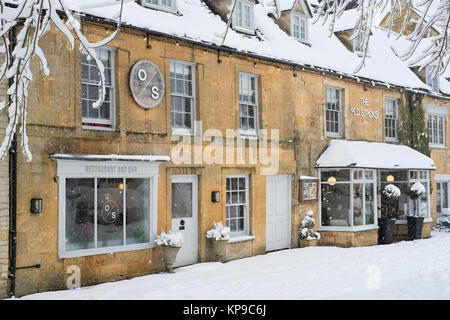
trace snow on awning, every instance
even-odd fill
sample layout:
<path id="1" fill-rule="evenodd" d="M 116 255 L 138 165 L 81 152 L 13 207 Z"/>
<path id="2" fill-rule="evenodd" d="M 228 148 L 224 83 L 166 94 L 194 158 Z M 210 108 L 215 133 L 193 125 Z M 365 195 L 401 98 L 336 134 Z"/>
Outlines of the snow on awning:
<path id="1" fill-rule="evenodd" d="M 60 160 L 68 160 L 91 161 L 131 161 L 154 162 L 170 162 L 170 156 L 152 155 L 117 155 L 113 154 L 107 155 L 97 155 L 75 154 L 54 154 L 49 156 L 51 159 Z"/>
<path id="2" fill-rule="evenodd" d="M 332 140 L 328 147 L 316 162 L 316 168 L 337 168 L 348 167 L 363 168 L 386 169 L 411 169 L 434 170 L 436 169 L 434 162 L 431 158 L 409 147 L 402 145 L 372 142 L 359 141 Z"/>

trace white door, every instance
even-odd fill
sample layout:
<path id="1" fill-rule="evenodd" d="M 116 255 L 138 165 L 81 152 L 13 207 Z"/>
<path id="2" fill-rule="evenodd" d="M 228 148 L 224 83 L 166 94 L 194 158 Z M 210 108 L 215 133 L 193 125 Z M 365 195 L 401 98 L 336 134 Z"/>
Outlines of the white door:
<path id="1" fill-rule="evenodd" d="M 266 177 L 266 251 L 269 251 L 290 248 L 291 238 L 291 179 L 290 175 L 273 175 Z"/>
<path id="2" fill-rule="evenodd" d="M 180 175 L 176 176 L 172 176 L 172 228 L 173 232 L 182 232 L 184 240 L 184 244 L 178 253 L 174 266 L 179 266 L 192 264 L 197 262 L 198 252 L 198 214 L 197 210 L 198 198 L 198 178 L 194 175 Z"/>

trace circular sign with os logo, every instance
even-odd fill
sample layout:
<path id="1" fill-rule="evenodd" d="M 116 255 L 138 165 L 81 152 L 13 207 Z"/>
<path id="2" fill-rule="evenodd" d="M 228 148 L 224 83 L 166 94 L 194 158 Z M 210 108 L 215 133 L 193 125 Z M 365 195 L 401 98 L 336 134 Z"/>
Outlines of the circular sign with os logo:
<path id="1" fill-rule="evenodd" d="M 164 95 L 165 86 L 163 77 L 158 67 L 150 61 L 146 60 L 139 60 L 132 68 L 130 74 L 130 89 L 135 102 L 144 109 L 151 109 L 158 105 L 161 101 Z"/>

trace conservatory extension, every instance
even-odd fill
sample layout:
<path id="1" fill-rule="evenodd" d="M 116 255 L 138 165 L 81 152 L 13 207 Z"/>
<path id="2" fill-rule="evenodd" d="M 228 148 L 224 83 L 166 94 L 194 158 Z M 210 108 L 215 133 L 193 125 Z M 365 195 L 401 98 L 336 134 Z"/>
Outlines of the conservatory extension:
<path id="1" fill-rule="evenodd" d="M 317 160 L 316 166 L 319 170 L 320 183 L 319 228 L 326 244 L 350 246 L 377 244 L 378 219 L 386 209 L 386 205 L 381 198 L 381 191 L 387 184 L 393 184 L 400 189 L 401 195 L 395 209 L 397 232 L 403 232 L 399 225 L 405 225 L 407 215 L 416 215 L 424 217 L 426 224 L 432 222 L 430 211 L 430 171 L 435 169 L 434 163 L 432 159 L 408 147 L 402 145 L 357 141 L 332 140 L 329 146 Z M 411 200 L 407 194 L 408 187 L 419 181 L 425 188 L 426 192 L 416 201 Z"/>

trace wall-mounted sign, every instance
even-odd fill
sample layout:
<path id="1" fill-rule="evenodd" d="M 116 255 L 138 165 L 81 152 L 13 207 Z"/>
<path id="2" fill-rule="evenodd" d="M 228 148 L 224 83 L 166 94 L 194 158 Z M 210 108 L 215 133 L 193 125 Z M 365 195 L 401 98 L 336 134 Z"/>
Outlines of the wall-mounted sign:
<path id="1" fill-rule="evenodd" d="M 372 119 L 375 118 L 376 120 L 379 116 L 379 115 L 378 111 L 369 110 L 364 108 L 369 106 L 369 100 L 370 99 L 361 97 L 360 99 L 360 103 L 361 107 L 351 107 L 350 111 L 354 116 L 361 117 L 368 117 Z"/>
<path id="2" fill-rule="evenodd" d="M 158 105 L 161 101 L 164 95 L 165 85 L 163 76 L 158 67 L 150 61 L 144 60 L 139 60 L 132 68 L 130 72 L 130 89 L 135 102 L 144 109 L 151 109 Z"/>
<path id="3" fill-rule="evenodd" d="M 316 180 L 305 180 L 301 179 L 300 181 L 300 185 L 299 202 L 310 201 L 316 201 L 317 199 L 318 185 L 318 181 Z"/>

